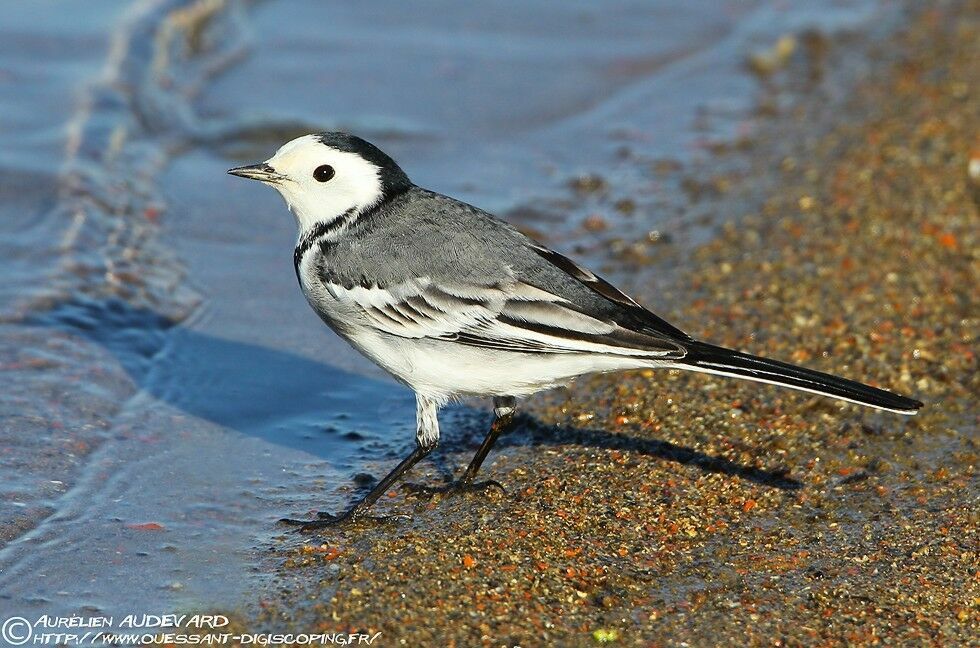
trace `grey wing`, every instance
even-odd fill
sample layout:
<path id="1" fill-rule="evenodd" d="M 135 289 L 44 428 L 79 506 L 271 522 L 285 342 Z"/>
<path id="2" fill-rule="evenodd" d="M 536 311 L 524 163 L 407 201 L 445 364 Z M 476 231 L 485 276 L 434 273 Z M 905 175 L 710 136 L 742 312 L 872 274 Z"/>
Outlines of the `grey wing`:
<path id="1" fill-rule="evenodd" d="M 333 298 L 349 312 L 358 313 L 361 324 L 385 334 L 406 338 L 442 340 L 493 349 L 530 353 L 592 353 L 674 359 L 685 355 L 680 345 L 634 333 L 612 322 L 583 313 L 562 297 L 515 279 L 490 285 L 478 285 L 473 283 L 436 281 L 429 277 L 417 277 L 386 286 L 345 285 L 329 279 L 322 284 Z"/>
<path id="2" fill-rule="evenodd" d="M 394 205 L 361 231 L 357 240 L 331 249 L 320 266 L 319 279 L 334 298 L 361 316 L 364 323 L 385 333 L 405 337 L 450 340 L 469 345 L 523 352 L 554 353 L 597 353 L 675 359 L 685 356 L 684 342 L 691 339 L 589 271 L 523 235 L 508 224 L 472 206 L 416 187 L 401 205 Z"/>
<path id="3" fill-rule="evenodd" d="M 579 303 L 588 312 L 600 313 L 627 329 L 644 335 L 682 343 L 694 340 L 691 336 L 667 322 L 597 275 L 566 257 L 546 247 L 528 239 L 529 248 L 541 259 L 547 262 L 544 267 L 538 263 L 531 264 L 529 271 L 539 277 L 538 282 L 544 285 L 559 284 L 558 293 L 574 292 L 575 298 L 569 295 L 570 301 Z"/>

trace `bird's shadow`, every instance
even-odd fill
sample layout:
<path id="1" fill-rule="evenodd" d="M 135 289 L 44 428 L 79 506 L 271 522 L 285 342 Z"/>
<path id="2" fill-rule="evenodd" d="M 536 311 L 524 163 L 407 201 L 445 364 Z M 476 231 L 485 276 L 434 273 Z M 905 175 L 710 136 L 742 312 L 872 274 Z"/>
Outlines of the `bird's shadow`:
<path id="1" fill-rule="evenodd" d="M 408 390 L 282 350 L 220 338 L 180 326 L 152 310 L 134 307 L 118 299 L 103 300 L 76 298 L 26 320 L 24 324 L 56 328 L 98 343 L 112 353 L 138 387 L 155 398 L 186 413 L 236 431 L 331 460 L 339 453 L 354 454 L 353 463 L 406 452 L 414 435 L 414 399 Z M 530 416 L 521 416 L 514 432 L 501 440 L 500 445 L 575 445 L 637 453 L 692 466 L 709 473 L 720 473 L 778 489 L 795 490 L 803 485 L 782 471 L 757 468 L 661 440 L 611 433 L 605 430 L 546 425 Z M 469 445 L 477 422 L 486 421 L 485 413 L 463 405 L 456 413 L 465 418 L 467 430 L 447 431 L 445 446 Z"/>
<path id="2" fill-rule="evenodd" d="M 796 490 L 802 487 L 802 482 L 789 476 L 787 468 L 768 469 L 745 465 L 721 457 L 709 455 L 685 446 L 658 439 L 629 436 L 598 429 L 545 425 L 532 417 L 524 416 L 518 423 L 517 431 L 527 431 L 529 440 L 517 444 L 551 445 L 555 446 L 576 445 L 641 454 L 680 464 L 693 466 L 705 472 L 722 474 L 783 490 Z"/>

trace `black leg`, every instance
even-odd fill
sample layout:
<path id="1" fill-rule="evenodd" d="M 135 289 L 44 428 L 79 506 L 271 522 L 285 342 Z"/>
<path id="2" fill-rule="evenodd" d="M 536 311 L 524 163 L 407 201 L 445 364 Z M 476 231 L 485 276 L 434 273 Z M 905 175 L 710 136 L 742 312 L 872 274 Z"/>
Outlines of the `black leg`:
<path id="1" fill-rule="evenodd" d="M 430 495 L 437 493 L 482 492 L 492 488 L 504 490 L 503 486 L 495 480 L 488 480 L 480 482 L 474 481 L 484 461 L 501 434 L 506 433 L 512 427 L 515 409 L 515 400 L 510 397 L 499 397 L 494 399 L 495 409 L 495 417 L 484 440 L 459 480 L 442 487 L 432 487 L 409 483 L 403 485 L 407 489 L 416 493 Z"/>
<path id="2" fill-rule="evenodd" d="M 308 530 L 339 525 L 366 518 L 380 520 L 391 519 L 392 516 L 385 517 L 367 516 L 364 512 L 372 506 L 391 486 L 397 480 L 434 449 L 435 445 L 424 447 L 418 444 L 411 454 L 401 462 L 385 477 L 362 499 L 355 504 L 347 511 L 339 516 L 323 513 L 318 513 L 318 520 L 306 520 L 283 518 L 278 521 L 285 524 L 300 526 L 302 530 Z"/>
<path id="3" fill-rule="evenodd" d="M 479 470 L 490 451 L 497 441 L 500 435 L 506 432 L 512 427 L 514 416 L 513 409 L 503 415 L 495 417 L 485 438 L 480 447 L 467 467 L 459 481 L 464 484 L 468 485 L 472 484 Z"/>

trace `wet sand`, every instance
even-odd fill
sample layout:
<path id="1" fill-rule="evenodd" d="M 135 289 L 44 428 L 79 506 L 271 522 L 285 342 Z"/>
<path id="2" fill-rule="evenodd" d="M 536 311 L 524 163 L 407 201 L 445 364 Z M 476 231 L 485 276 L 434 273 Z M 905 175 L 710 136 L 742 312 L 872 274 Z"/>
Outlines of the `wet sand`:
<path id="1" fill-rule="evenodd" d="M 626 645 L 967 645 L 979 635 L 978 541 L 976 304 L 978 187 L 968 176 L 968 159 L 978 154 L 980 4 L 972 1 L 925 13 L 875 55 L 872 68 L 828 134 L 814 138 L 807 125 L 820 106 L 803 107 L 775 124 L 750 153 L 754 171 L 731 180 L 708 207 L 729 223 L 685 264 L 661 294 L 633 287 L 640 301 L 655 306 L 697 337 L 856 378 L 921 398 L 927 406 L 911 419 L 774 388 L 674 372 L 620 374 L 581 381 L 567 391 L 530 400 L 519 428 L 492 453 L 482 476 L 503 482 L 508 492 L 428 501 L 394 490 L 379 511 L 412 513 L 411 522 L 324 532 L 306 537 L 284 532 L 268 556 L 278 567 L 275 588 L 257 593 L 245 614 L 269 629 L 381 631 L 381 645 L 589 645 L 611 641 Z M 412 480 L 438 483 L 466 464 L 489 418 L 450 416 L 442 423 L 448 437 L 436 460 L 415 470 Z M 657 265 L 620 267 L 640 278 L 659 271 Z"/>

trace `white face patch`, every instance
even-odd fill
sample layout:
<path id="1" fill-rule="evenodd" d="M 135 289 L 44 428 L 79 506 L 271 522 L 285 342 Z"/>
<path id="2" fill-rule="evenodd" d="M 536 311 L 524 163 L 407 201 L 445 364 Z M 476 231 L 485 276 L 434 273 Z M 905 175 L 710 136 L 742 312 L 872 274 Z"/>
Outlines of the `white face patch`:
<path id="1" fill-rule="evenodd" d="M 332 221 L 351 209 L 360 210 L 376 204 L 382 196 L 380 168 L 356 154 L 338 150 L 325 145 L 314 135 L 306 135 L 293 140 L 282 146 L 273 157 L 265 162 L 284 178 L 273 185 L 282 196 L 296 219 L 300 235 L 318 223 Z M 324 182 L 318 181 L 314 175 L 315 170 L 326 165 L 333 169 L 333 176 Z"/>

